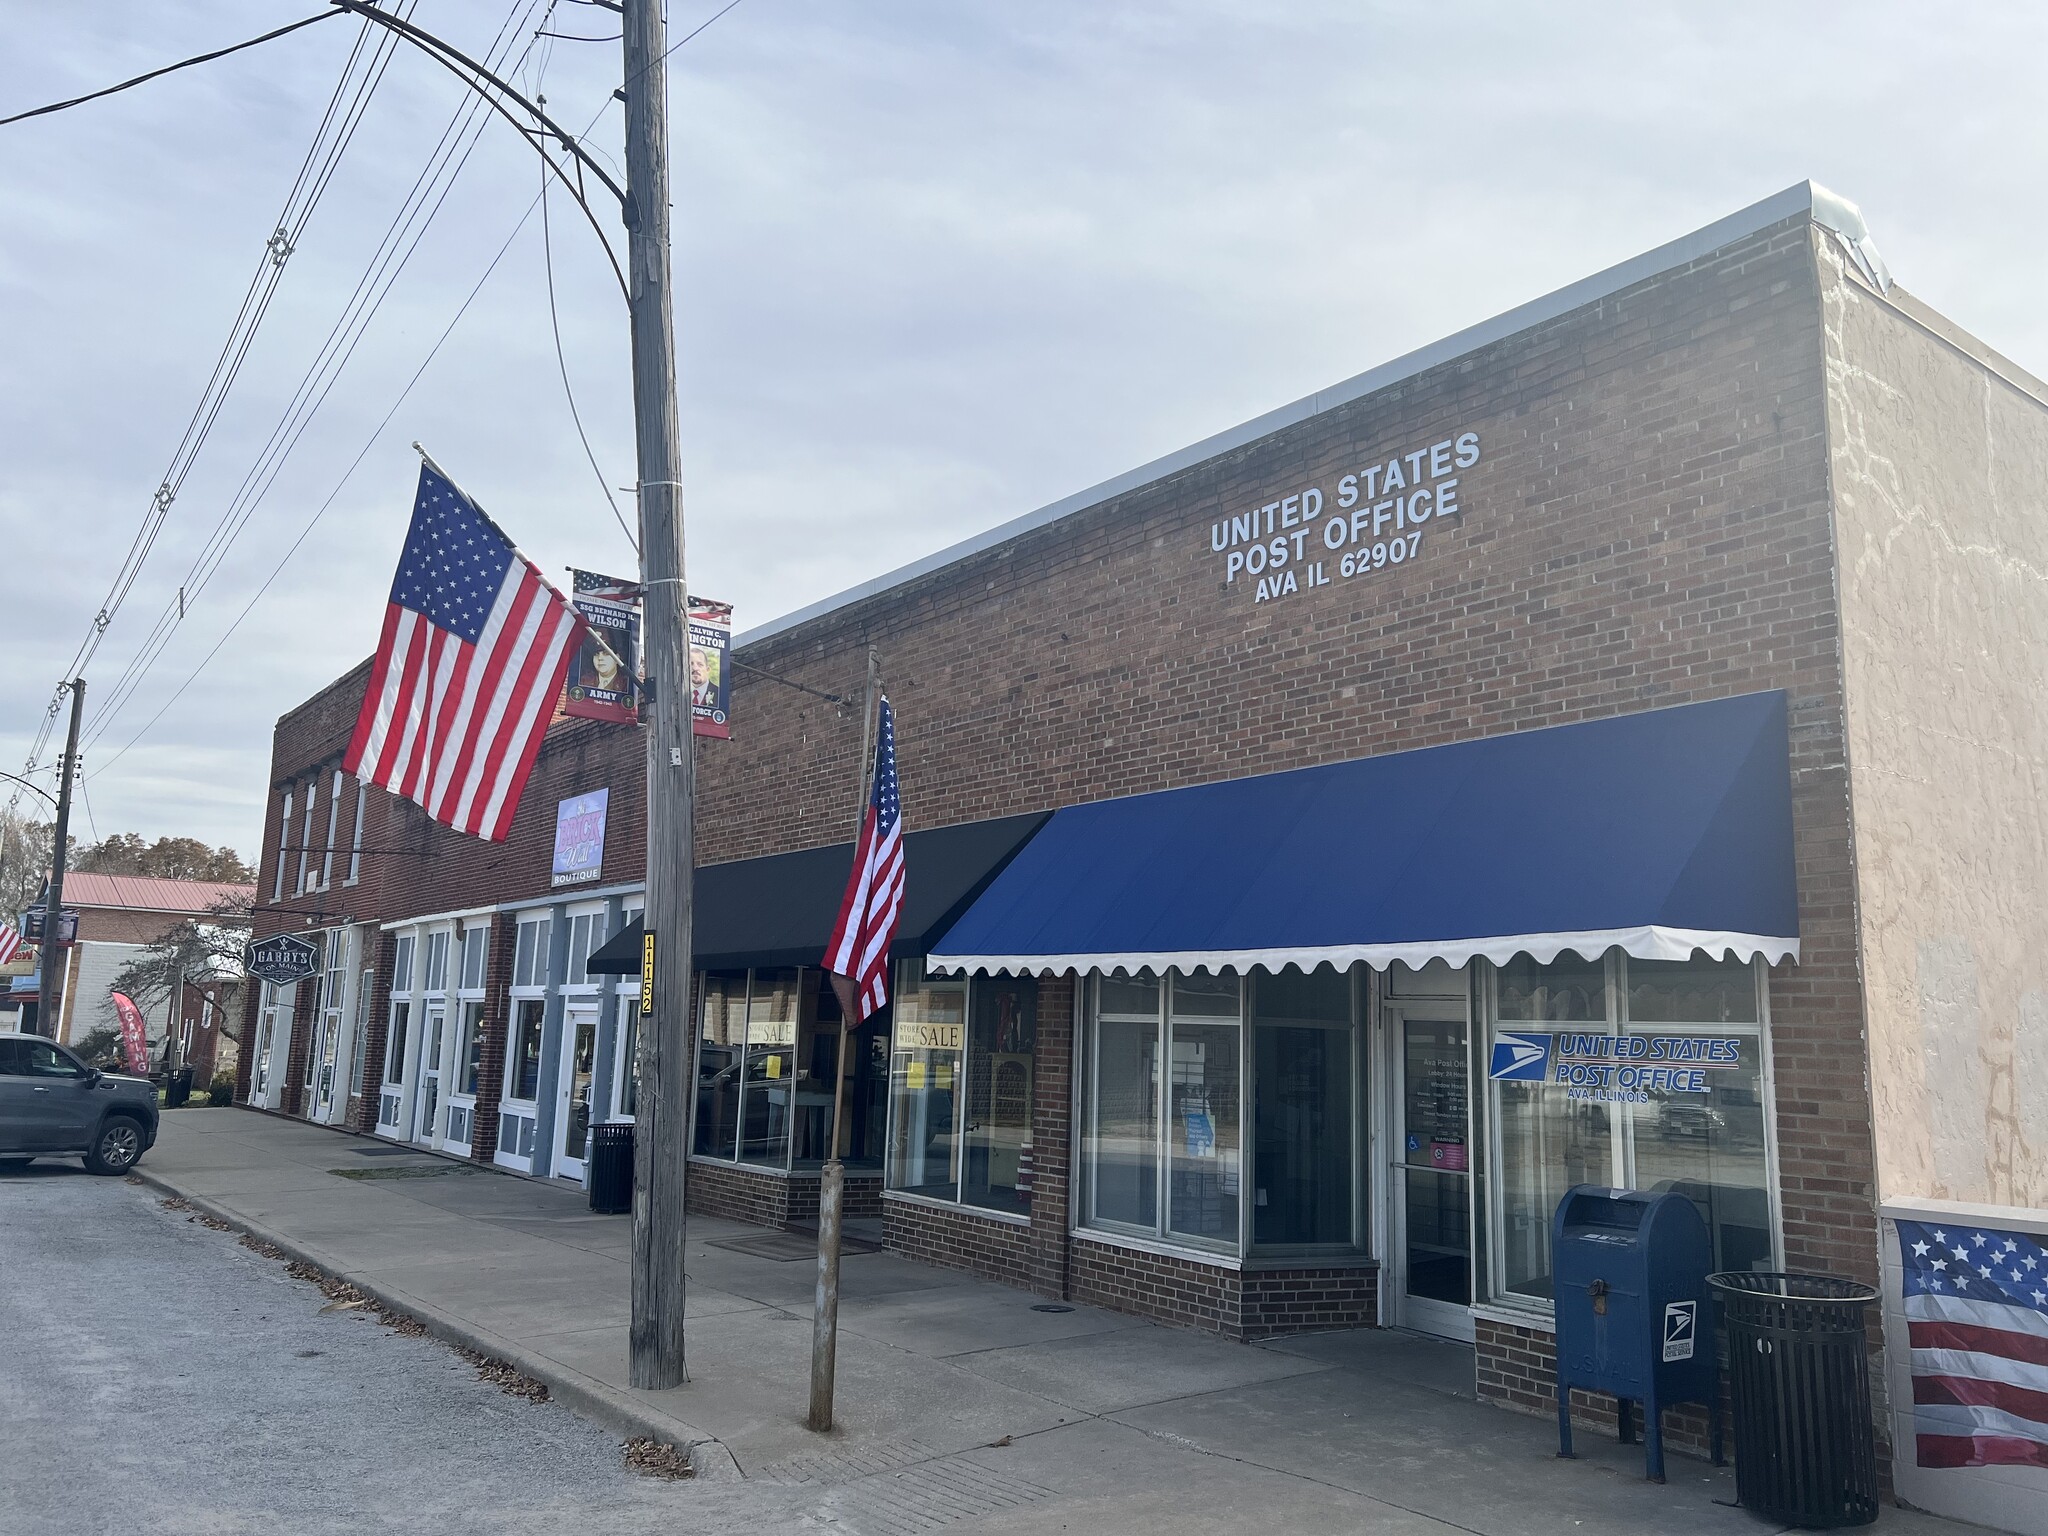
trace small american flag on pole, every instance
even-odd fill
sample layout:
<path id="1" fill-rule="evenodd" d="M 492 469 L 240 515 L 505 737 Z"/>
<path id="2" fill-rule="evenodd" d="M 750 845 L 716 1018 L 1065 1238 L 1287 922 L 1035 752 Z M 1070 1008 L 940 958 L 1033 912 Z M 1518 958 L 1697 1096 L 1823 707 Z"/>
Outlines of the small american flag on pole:
<path id="1" fill-rule="evenodd" d="M 492 841 L 504 840 L 555 706 L 583 621 L 489 518 L 430 464 L 422 465 L 413 517 L 393 586 L 365 700 L 343 764 L 347 772 L 415 801 L 436 821 Z"/>
<path id="2" fill-rule="evenodd" d="M 1896 1221 L 1901 1248 L 1904 1313 L 1908 1323 L 1917 1461 L 1920 1467 L 1947 1468 L 2018 1465 L 2048 1468 L 2048 1247 L 2041 1236 L 1961 1223 L 1935 1223 Z"/>
<path id="3" fill-rule="evenodd" d="M 898 926 L 904 895 L 905 869 L 900 826 L 900 799 L 894 747 L 893 712 L 885 695 L 880 700 L 872 786 L 837 923 L 826 948 L 824 966 L 831 975 L 851 1023 L 866 1019 L 888 1002 L 888 952 Z"/>
<path id="4" fill-rule="evenodd" d="M 20 932 L 10 923 L 0 921 L 0 964 L 11 962 L 21 947 L 23 941 Z"/>

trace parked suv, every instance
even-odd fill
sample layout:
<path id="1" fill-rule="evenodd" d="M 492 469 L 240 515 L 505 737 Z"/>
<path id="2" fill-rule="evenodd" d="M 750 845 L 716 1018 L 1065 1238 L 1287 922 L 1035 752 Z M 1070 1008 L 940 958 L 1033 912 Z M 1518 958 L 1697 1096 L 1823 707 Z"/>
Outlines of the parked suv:
<path id="1" fill-rule="evenodd" d="M 106 1176 L 130 1170 L 156 1139 L 159 1115 L 155 1086 L 143 1079 L 105 1073 L 85 1065 L 67 1049 L 36 1035 L 0 1031 L 0 1160 L 28 1159 L 37 1156 L 82 1156 L 89 1171 Z"/>

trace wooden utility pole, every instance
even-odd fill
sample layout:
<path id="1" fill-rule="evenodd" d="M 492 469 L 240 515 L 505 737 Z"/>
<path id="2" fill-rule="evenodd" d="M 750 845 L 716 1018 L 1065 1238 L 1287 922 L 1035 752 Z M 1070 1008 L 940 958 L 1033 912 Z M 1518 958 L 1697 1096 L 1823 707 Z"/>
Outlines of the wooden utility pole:
<path id="1" fill-rule="evenodd" d="M 816 1432 L 828 1432 L 833 1426 L 836 1367 L 836 1334 L 842 1240 L 844 1180 L 842 1134 L 844 1088 L 848 1069 L 849 1016 L 857 1005 L 855 988 L 833 979 L 841 1004 L 829 1156 L 821 1172 L 819 1231 L 819 1266 L 814 1305 L 814 1334 L 807 1427 Z M 874 733 L 879 676 L 877 651 L 869 646 L 863 720 L 861 765 L 856 776 L 859 788 L 854 826 L 856 858 L 873 785 Z"/>
<path id="2" fill-rule="evenodd" d="M 38 953 L 39 982 L 37 1032 L 53 1041 L 57 1036 L 55 972 L 65 953 L 59 941 L 63 878 L 65 873 L 72 790 L 75 777 L 85 681 L 80 677 L 69 684 L 71 700 L 66 750 L 60 764 L 60 789 L 57 801 L 51 869 L 46 895 L 43 937 Z"/>
<path id="3" fill-rule="evenodd" d="M 622 0 L 624 99 L 632 369 L 635 408 L 646 678 L 652 709 L 642 708 L 648 751 L 646 888 L 643 1014 L 638 1039 L 639 1094 L 637 1116 L 629 1381 L 635 1389 L 665 1389 L 685 1382 L 685 1182 L 691 1086 L 690 1019 L 693 870 L 693 741 L 671 283 L 665 29 L 660 0 Z"/>

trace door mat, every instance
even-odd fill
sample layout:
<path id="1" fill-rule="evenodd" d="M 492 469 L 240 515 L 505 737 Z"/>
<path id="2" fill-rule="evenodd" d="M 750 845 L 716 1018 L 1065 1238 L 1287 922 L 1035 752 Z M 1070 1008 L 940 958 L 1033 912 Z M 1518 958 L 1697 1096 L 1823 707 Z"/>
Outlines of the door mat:
<path id="1" fill-rule="evenodd" d="M 417 1179 L 452 1175 L 477 1173 L 481 1170 L 458 1163 L 435 1162 L 431 1164 L 405 1165 L 374 1168 L 338 1168 L 328 1170 L 331 1174 L 356 1181 L 380 1181 Z"/>
<path id="2" fill-rule="evenodd" d="M 707 1245 L 755 1257 L 781 1262 L 816 1259 L 818 1252 L 817 1235 L 792 1232 L 776 1232 L 752 1236 L 711 1241 Z M 879 1252 L 878 1245 L 850 1237 L 842 1237 L 841 1254 Z"/>

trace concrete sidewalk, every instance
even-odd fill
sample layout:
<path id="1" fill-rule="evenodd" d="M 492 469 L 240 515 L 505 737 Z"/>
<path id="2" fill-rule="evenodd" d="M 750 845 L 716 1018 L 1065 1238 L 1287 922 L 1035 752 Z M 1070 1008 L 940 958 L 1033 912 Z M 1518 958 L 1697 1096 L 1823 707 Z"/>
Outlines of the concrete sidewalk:
<path id="1" fill-rule="evenodd" d="M 1733 1507 L 1730 1475 L 1674 1456 L 1667 1486 L 1642 1481 L 1640 1453 L 1580 1435 L 1581 1461 L 1556 1461 L 1553 1425 L 1472 1401 L 1469 1354 L 1457 1345 L 1371 1330 L 1241 1346 L 1084 1306 L 1041 1312 L 1040 1298 L 875 1251 L 843 1260 L 837 1430 L 824 1438 L 803 1429 L 815 1264 L 733 1248 L 771 1235 L 735 1222 L 693 1217 L 688 1245 L 691 1383 L 655 1394 L 626 1386 L 630 1220 L 589 1214 L 580 1190 L 482 1171 L 259 1113 L 226 1109 L 171 1112 L 140 1174 L 421 1319 L 436 1333 L 516 1364 L 577 1410 L 622 1433 L 702 1445 L 699 1465 L 736 1483 L 819 1489 L 824 1513 L 872 1493 L 909 1509 L 907 1531 L 963 1523 L 975 1530 L 1360 1530 L 1587 1536 L 1587 1532 L 1752 1532 L 1768 1528 Z M 1958 1528 L 1890 1509 L 1880 1524 L 1903 1533 Z"/>

